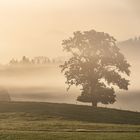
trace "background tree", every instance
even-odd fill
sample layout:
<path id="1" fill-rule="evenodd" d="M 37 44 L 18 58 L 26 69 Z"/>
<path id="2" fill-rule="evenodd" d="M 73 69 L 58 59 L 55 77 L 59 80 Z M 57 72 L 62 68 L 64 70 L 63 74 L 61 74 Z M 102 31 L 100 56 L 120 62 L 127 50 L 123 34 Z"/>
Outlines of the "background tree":
<path id="1" fill-rule="evenodd" d="M 22 64 L 30 64 L 30 61 L 28 57 L 24 56 L 23 56 L 21 61 L 19 62 Z"/>
<path id="2" fill-rule="evenodd" d="M 63 41 L 62 43 L 64 51 L 68 52 L 72 55 L 71 56 L 67 62 L 66 60 L 64 64 L 60 66 L 62 70 L 62 71 L 67 79 L 66 84 L 68 84 L 68 90 L 73 85 L 80 86 L 82 87 L 81 91 L 81 95 L 77 98 L 78 101 L 85 102 L 91 102 L 93 107 L 97 107 L 97 103 L 109 104 L 113 104 L 116 100 L 115 97 L 116 97 L 114 89 L 114 86 L 118 86 L 121 89 L 128 90 L 129 80 L 126 80 L 125 77 L 130 75 L 130 71 L 129 69 L 130 65 L 125 58 L 116 45 L 116 41 L 115 38 L 106 33 L 102 32 L 96 32 L 95 30 L 91 30 L 89 31 L 81 32 L 79 31 L 75 32 L 73 37 L 71 37 L 68 39 Z"/>

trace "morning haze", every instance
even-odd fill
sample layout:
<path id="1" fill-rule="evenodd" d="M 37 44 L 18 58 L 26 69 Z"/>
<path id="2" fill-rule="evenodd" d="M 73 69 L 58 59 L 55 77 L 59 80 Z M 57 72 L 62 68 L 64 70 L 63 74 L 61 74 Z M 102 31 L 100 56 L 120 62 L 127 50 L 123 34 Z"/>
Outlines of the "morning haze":
<path id="1" fill-rule="evenodd" d="M 138 140 L 140 136 L 140 86 L 139 81 L 140 63 L 139 59 L 140 45 L 140 5 L 140 0 L 0 0 L 0 139 L 5 140 L 17 140 L 21 139 L 26 140 L 51 140 L 61 140 L 65 139 L 80 140 L 89 140 L 95 138 L 95 140 L 111 140 L 109 139 L 118 140 Z"/>
<path id="2" fill-rule="evenodd" d="M 1 0 L 0 3 L 0 47 L 0 59 L 2 64 L 9 61 L 11 57 L 19 58 L 24 55 L 31 57 L 41 55 L 50 56 L 48 57 L 62 56 L 61 41 L 62 40 L 71 35 L 74 31 L 81 30 L 85 30 L 96 29 L 99 31 L 103 31 L 108 32 L 114 36 L 118 41 L 127 39 L 134 36 L 139 35 L 139 31 L 138 31 L 140 19 L 138 17 L 140 13 L 138 5 L 139 1 L 137 0 L 116 0 L 86 0 L 73 0 L 69 1 L 61 0 L 23 0 Z"/>

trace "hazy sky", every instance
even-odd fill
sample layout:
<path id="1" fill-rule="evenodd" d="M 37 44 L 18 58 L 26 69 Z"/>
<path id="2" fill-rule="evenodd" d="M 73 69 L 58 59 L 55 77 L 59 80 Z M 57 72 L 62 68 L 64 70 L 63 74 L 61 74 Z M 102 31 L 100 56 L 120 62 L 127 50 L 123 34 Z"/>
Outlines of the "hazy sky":
<path id="1" fill-rule="evenodd" d="M 61 49 L 61 40 L 65 39 L 71 35 L 73 31 L 80 30 L 84 30 L 95 29 L 98 31 L 104 31 L 109 33 L 114 36 L 118 40 L 123 40 L 133 36 L 140 35 L 140 0 L 0 0 L 0 62 L 7 62 L 11 57 L 18 58 L 24 55 L 31 57 L 42 55 L 49 56 L 49 57 L 60 56 L 62 55 Z"/>

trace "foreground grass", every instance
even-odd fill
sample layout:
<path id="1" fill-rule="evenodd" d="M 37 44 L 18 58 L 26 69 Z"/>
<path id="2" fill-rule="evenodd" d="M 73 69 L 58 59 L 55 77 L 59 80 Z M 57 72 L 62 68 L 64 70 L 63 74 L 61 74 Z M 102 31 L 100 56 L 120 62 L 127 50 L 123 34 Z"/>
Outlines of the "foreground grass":
<path id="1" fill-rule="evenodd" d="M 140 125 L 121 124 L 114 124 L 98 123 L 73 120 L 67 120 L 64 118 L 54 116 L 50 116 L 46 114 L 42 115 L 44 114 L 30 113 L 22 113 L 17 112 L 13 113 L 0 113 L 0 130 L 5 130 L 26 131 L 38 131 L 57 132 L 65 132 L 70 131 L 75 132 L 82 131 L 131 131 L 135 132 L 140 131 Z"/>
<path id="2" fill-rule="evenodd" d="M 122 140 L 139 140 L 140 136 L 140 113 L 135 112 L 123 111 L 112 109 L 106 109 L 102 108 L 94 109 L 90 107 L 61 104 L 41 103 L 35 103 L 15 102 L 10 103 L 0 103 L 0 140 L 65 140 Z"/>
<path id="3" fill-rule="evenodd" d="M 140 133 L 119 133 L 121 134 L 115 133 L 79 133 L 69 132 L 65 133 L 55 132 L 56 133 L 52 132 L 43 133 L 33 132 L 35 133 L 31 132 L 1 132 L 0 135 L 0 139 L 3 140 L 139 140 L 140 137 Z"/>

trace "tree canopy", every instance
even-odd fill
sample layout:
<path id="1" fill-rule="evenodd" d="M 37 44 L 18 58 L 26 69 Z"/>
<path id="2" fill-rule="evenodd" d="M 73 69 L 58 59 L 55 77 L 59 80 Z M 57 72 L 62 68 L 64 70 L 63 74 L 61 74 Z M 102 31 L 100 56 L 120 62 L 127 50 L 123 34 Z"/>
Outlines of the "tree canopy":
<path id="1" fill-rule="evenodd" d="M 94 30 L 89 30 L 91 31 L 79 32 L 81 31 L 74 32 L 73 37 L 68 38 L 70 39 L 63 40 L 62 44 L 64 51 L 65 51 L 71 54 L 69 60 L 64 62 L 64 64 L 60 66 L 62 70 L 62 71 L 67 79 L 66 84 L 68 84 L 68 89 L 73 85 L 80 86 L 82 87 L 81 91 L 81 95 L 77 98 L 78 101 L 85 102 L 91 102 L 93 106 L 97 107 L 97 103 L 110 104 L 114 103 L 116 100 L 116 96 L 114 88 L 114 86 L 116 86 L 124 90 L 128 90 L 129 80 L 125 79 L 127 78 L 125 77 L 130 75 L 130 71 L 129 69 L 130 65 L 127 61 L 124 56 L 120 51 L 116 44 L 116 39 L 112 36 L 111 36 L 107 33 L 102 32 L 98 32 Z"/>

